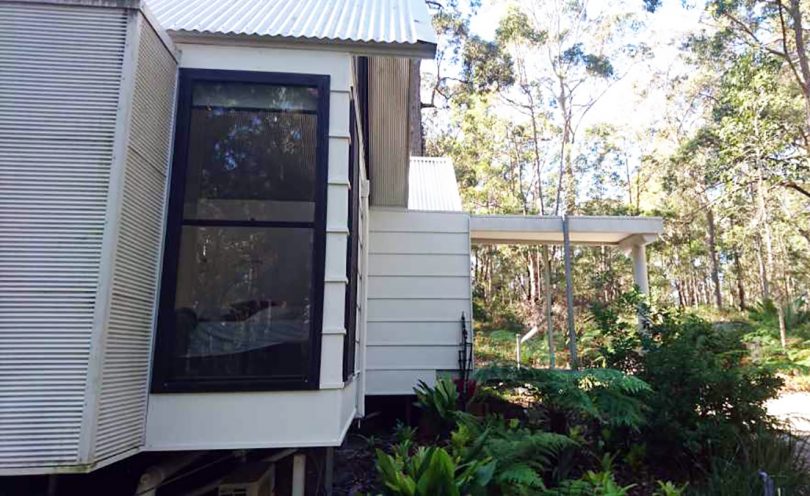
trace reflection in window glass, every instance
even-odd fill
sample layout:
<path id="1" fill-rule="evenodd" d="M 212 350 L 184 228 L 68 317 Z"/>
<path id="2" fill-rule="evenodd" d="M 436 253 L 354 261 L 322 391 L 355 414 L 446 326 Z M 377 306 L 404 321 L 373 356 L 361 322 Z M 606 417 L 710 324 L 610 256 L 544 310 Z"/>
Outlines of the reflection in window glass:
<path id="1" fill-rule="evenodd" d="M 189 152 L 184 211 L 186 218 L 274 221 L 312 221 L 314 217 L 317 115 L 314 109 L 317 93 L 315 89 L 239 83 L 200 83 L 195 86 L 191 112 Z"/>
<path id="2" fill-rule="evenodd" d="M 312 230 L 287 228 L 259 229 L 244 227 L 199 227 L 185 226 L 182 232 L 175 304 L 176 326 L 175 360 L 173 366 L 176 377 L 213 378 L 240 376 L 305 376 L 308 369 L 307 354 L 309 345 Z"/>
<path id="3" fill-rule="evenodd" d="M 182 70 L 178 114 L 187 118 L 178 124 L 178 158 L 172 173 L 172 188 L 159 324 L 155 389 L 159 391 L 203 391 L 317 386 L 317 338 L 315 328 L 321 319 L 323 273 L 324 211 L 322 206 L 326 173 L 318 165 L 324 151 L 318 141 L 325 131 L 322 119 L 326 101 L 318 92 L 328 85 L 328 77 L 302 76 L 299 86 L 273 83 L 292 78 L 248 73 L 244 76 L 258 82 L 209 81 L 218 71 Z M 237 74 L 227 73 L 222 79 L 232 79 Z"/>

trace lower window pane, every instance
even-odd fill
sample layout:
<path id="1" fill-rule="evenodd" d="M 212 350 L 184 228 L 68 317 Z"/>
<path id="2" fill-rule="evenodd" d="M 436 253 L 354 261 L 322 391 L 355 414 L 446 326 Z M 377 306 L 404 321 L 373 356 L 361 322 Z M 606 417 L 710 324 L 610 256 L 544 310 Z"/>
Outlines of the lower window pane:
<path id="1" fill-rule="evenodd" d="M 284 379 L 300 379 L 308 377 L 310 348 L 311 288 L 313 233 L 311 229 L 288 228 L 218 227 L 183 226 L 181 238 L 175 299 L 175 329 L 171 373 L 173 380 Z"/>

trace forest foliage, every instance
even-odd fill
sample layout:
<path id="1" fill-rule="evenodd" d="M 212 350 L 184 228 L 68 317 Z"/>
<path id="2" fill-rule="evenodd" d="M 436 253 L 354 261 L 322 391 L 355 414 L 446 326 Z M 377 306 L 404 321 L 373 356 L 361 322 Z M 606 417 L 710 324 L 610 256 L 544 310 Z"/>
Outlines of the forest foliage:
<path id="1" fill-rule="evenodd" d="M 810 323 L 788 317 L 807 312 L 810 265 L 810 73 L 806 37 L 810 3 L 804 0 L 713 0 L 684 4 L 683 8 L 699 14 L 700 23 L 673 41 L 676 54 L 650 42 L 648 26 L 668 8 L 667 0 L 637 2 L 566 0 L 505 2 L 493 39 L 485 39 L 469 28 L 478 4 L 452 0 L 430 3 L 440 40 L 435 69 L 423 71 L 424 154 L 452 157 L 466 208 L 473 212 L 542 215 L 656 215 L 665 218 L 665 234 L 647 250 L 653 303 L 709 309 L 718 320 L 745 320 L 749 311 L 766 308 L 775 312 L 775 334 L 783 351 L 803 347 L 802 328 Z M 474 261 L 476 318 L 486 327 L 524 333 L 530 328 L 563 330 L 565 319 L 563 265 L 558 247 L 477 246 Z M 590 304 L 608 303 L 632 287 L 630 261 L 618 250 L 602 247 L 577 247 L 574 251 L 574 286 L 580 335 L 587 326 L 582 322 Z M 634 100 L 606 106 L 605 101 L 628 93 L 626 78 L 632 78 Z M 604 109 L 621 109 L 621 117 L 604 115 Z M 672 58 L 662 65 L 659 56 Z"/>
<path id="2" fill-rule="evenodd" d="M 747 496 L 766 493 L 770 485 L 777 494 L 810 495 L 807 441 L 793 435 L 765 411 L 765 402 L 777 395 L 782 382 L 766 365 L 753 363 L 740 331 L 721 328 L 689 312 L 647 308 L 643 326 L 624 324 L 637 310 L 633 294 L 605 307 L 592 309 L 603 339 L 586 362 L 587 368 L 577 371 L 496 364 L 477 370 L 474 396 L 464 401 L 450 379 L 440 379 L 434 387 L 422 384 L 415 390 L 421 415 L 418 427 L 398 426 L 390 443 L 377 445 L 378 491 L 388 495 L 427 496 L 433 494 L 583 496 L 587 495 L 634 496 L 716 495 Z"/>

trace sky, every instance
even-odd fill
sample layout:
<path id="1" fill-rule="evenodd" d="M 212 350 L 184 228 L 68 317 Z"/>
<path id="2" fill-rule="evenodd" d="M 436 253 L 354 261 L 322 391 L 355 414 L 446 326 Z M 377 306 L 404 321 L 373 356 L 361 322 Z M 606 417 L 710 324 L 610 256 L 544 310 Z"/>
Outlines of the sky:
<path id="1" fill-rule="evenodd" d="M 647 63 L 633 66 L 625 77 L 611 88 L 593 109 L 585 126 L 599 122 L 605 122 L 620 126 L 645 126 L 660 112 L 664 95 L 649 94 L 642 99 L 637 96 L 649 86 L 650 79 L 655 72 L 678 72 L 687 70 L 679 58 L 679 46 L 686 35 L 700 29 L 700 21 L 703 10 L 701 3 L 695 0 L 686 5 L 679 0 L 664 0 L 661 7 L 654 13 L 645 16 L 647 43 L 652 47 L 654 55 Z M 488 39 L 494 38 L 496 28 L 510 2 L 502 0 L 483 0 L 481 7 L 471 21 L 471 29 L 477 34 Z M 642 0 L 624 0 L 638 3 L 640 13 L 643 12 Z"/>

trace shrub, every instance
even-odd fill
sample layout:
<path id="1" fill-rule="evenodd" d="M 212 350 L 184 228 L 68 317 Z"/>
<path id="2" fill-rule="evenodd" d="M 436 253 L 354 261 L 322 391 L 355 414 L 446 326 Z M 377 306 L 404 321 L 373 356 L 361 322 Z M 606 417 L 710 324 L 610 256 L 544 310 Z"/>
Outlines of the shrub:
<path id="1" fill-rule="evenodd" d="M 679 486 L 669 481 L 657 481 L 658 488 L 652 496 L 681 496 L 685 493 L 686 489 L 686 485 L 682 486 Z"/>
<path id="2" fill-rule="evenodd" d="M 607 363 L 634 374 L 651 386 L 654 392 L 649 398 L 648 422 L 642 433 L 652 458 L 683 462 L 684 469 L 705 466 L 713 455 L 734 444 L 736 437 L 773 424 L 765 409 L 765 402 L 777 394 L 783 382 L 767 369 L 752 363 L 738 328 L 717 328 L 710 323 L 693 315 L 663 310 L 652 310 L 631 294 L 620 299 L 610 307 L 594 307 L 594 323 L 606 334 L 600 349 Z M 644 312 L 643 327 L 634 322 L 638 307 Z"/>
<path id="3" fill-rule="evenodd" d="M 455 423 L 455 417 L 459 410 L 459 395 L 457 387 L 451 380 L 445 378 L 437 380 L 435 387 L 431 387 L 423 381 L 419 381 L 418 385 L 414 390 L 417 400 L 415 404 L 423 411 L 431 425 L 431 429 L 437 429 L 439 433 L 445 433 L 452 429 Z"/>
<path id="4" fill-rule="evenodd" d="M 606 454 L 601 459 L 602 468 L 598 471 L 589 470 L 579 480 L 564 481 L 560 487 L 545 493 L 546 496 L 626 496 L 631 488 L 635 487 L 635 484 L 622 486 L 616 482 L 613 472 L 613 456 Z"/>
<path id="5" fill-rule="evenodd" d="M 442 447 L 419 447 L 411 453 L 409 442 L 394 446 L 394 454 L 390 455 L 378 449 L 376 466 L 386 494 L 394 496 L 441 496 L 484 495 L 495 468 L 495 463 L 488 459 L 465 461 L 453 456 Z"/>
<path id="6" fill-rule="evenodd" d="M 699 496 L 746 496 L 754 494 L 765 494 L 764 489 L 767 480 L 771 480 L 776 494 L 787 496 L 800 496 L 810 494 L 810 466 L 807 461 L 809 452 L 807 442 L 783 433 L 764 431 L 761 431 L 739 438 L 733 450 L 724 456 L 718 456 L 712 459 L 704 482 L 694 493 Z"/>

